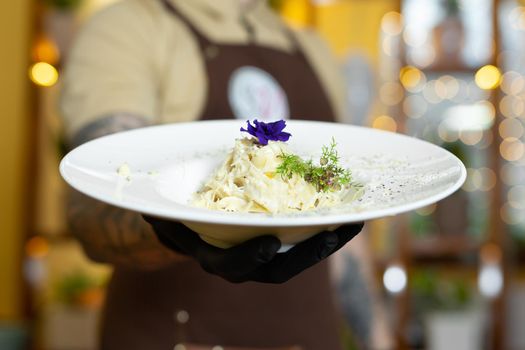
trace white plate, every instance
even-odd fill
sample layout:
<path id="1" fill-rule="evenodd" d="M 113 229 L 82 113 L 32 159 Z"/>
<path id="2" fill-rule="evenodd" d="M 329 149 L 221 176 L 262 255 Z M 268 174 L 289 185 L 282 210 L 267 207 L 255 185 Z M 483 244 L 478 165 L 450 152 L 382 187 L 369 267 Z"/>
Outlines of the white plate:
<path id="1" fill-rule="evenodd" d="M 335 138 L 342 164 L 351 169 L 354 179 L 365 185 L 365 193 L 361 200 L 341 208 L 290 215 L 276 215 L 229 213 L 195 208 L 187 204 L 189 198 L 224 159 L 237 138 L 248 135 L 239 131 L 246 123 L 238 120 L 219 120 L 155 126 L 109 135 L 84 144 L 67 154 L 60 164 L 60 171 L 65 180 L 74 188 L 103 202 L 142 213 L 183 222 L 208 241 L 219 246 L 228 246 L 257 235 L 269 233 L 278 235 L 284 243 L 295 243 L 323 230 L 336 227 L 344 223 L 357 222 L 404 213 L 437 202 L 456 191 L 465 182 L 466 170 L 460 160 L 448 151 L 424 141 L 398 134 L 367 128 L 340 124 L 292 120 L 287 122 L 286 130 L 292 134 L 289 143 L 291 150 L 304 157 L 318 159 L 322 147 Z M 127 166 L 130 174 L 123 171 Z"/>

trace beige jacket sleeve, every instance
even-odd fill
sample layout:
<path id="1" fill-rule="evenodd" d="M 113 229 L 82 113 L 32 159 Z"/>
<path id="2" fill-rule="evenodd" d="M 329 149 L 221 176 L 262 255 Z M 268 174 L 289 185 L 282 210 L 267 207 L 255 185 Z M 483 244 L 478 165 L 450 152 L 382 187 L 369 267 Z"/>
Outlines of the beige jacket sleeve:
<path id="1" fill-rule="evenodd" d="M 142 9 L 136 9 L 128 4 L 120 3 L 98 12 L 84 25 L 76 40 L 66 64 L 60 101 L 60 109 L 65 126 L 66 134 L 70 139 L 80 129 L 88 124 L 113 113 L 129 113 L 153 119 L 157 115 L 156 86 L 157 75 L 151 53 L 154 51 L 152 36 L 155 30 L 154 21 L 149 21 L 142 17 L 149 15 Z"/>

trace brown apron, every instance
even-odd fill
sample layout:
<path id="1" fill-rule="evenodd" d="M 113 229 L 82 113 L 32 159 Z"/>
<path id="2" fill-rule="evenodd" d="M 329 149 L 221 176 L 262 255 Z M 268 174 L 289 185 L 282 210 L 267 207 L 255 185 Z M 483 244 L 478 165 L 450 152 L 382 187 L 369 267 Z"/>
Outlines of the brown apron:
<path id="1" fill-rule="evenodd" d="M 186 343 L 257 348 L 282 347 L 298 345 L 305 350 L 341 350 L 339 339 L 338 314 L 334 303 L 326 261 L 314 266 L 288 282 L 280 285 L 272 285 L 257 283 L 232 284 L 205 272 L 193 260 L 161 270 L 146 272 L 116 268 L 108 289 L 107 303 L 103 320 L 102 339 L 103 349 L 173 349 L 176 343 Z M 214 119 L 233 115 L 228 96 L 228 86 L 232 73 L 239 68 L 249 66 L 258 68 L 270 74 L 285 92 L 289 107 L 290 115 L 303 119 L 334 121 L 334 114 L 320 83 L 305 56 L 299 48 L 292 33 L 290 37 L 295 44 L 295 52 L 289 53 L 253 44 L 243 45 L 225 45 L 212 43 L 205 37 L 167 0 L 163 0 L 167 10 L 184 22 L 195 36 L 206 59 L 206 71 L 208 78 L 207 102 L 200 119 Z M 252 119 L 258 116 L 246 116 L 245 119 Z"/>

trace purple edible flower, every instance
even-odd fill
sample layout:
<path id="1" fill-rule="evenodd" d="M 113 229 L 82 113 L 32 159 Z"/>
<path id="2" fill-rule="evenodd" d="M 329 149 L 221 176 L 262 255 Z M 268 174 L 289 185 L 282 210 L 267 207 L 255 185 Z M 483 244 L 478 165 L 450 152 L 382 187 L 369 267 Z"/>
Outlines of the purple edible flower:
<path id="1" fill-rule="evenodd" d="M 267 145 L 269 141 L 288 141 L 291 135 L 290 133 L 285 132 L 281 131 L 286 127 L 286 123 L 283 119 L 275 122 L 268 123 L 260 122 L 256 119 L 252 122 L 255 124 L 251 126 L 250 121 L 247 121 L 247 129 L 241 128 L 240 131 L 247 132 L 251 135 L 257 137 L 260 144 L 263 145 Z"/>

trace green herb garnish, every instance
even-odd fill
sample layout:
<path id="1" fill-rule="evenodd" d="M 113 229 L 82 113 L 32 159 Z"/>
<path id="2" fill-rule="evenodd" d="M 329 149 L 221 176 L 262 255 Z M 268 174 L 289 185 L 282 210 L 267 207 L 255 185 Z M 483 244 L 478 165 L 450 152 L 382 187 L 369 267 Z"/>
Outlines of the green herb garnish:
<path id="1" fill-rule="evenodd" d="M 314 185 L 319 192 L 335 191 L 339 190 L 343 187 L 350 184 L 351 180 L 351 171 L 343 168 L 338 165 L 339 157 L 337 152 L 335 139 L 332 138 L 331 145 L 322 147 L 322 154 L 318 165 L 315 165 L 312 160 L 305 161 L 296 155 L 283 153 L 279 156 L 284 161 L 276 168 L 276 173 L 281 175 L 284 178 L 290 178 L 295 174 L 304 178 L 304 180 Z"/>

